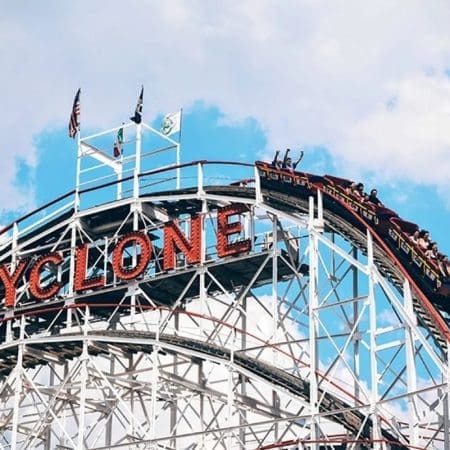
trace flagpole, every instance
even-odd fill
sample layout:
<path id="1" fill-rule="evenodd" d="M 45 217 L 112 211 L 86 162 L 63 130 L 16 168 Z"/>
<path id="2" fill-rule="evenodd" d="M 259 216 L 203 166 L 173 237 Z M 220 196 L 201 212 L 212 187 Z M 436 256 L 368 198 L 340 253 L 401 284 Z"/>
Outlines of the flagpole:
<path id="1" fill-rule="evenodd" d="M 80 187 L 81 157 L 81 108 L 80 104 L 81 100 L 81 94 L 79 89 L 74 101 L 78 101 L 78 106 L 74 103 L 70 120 L 69 133 L 72 132 L 71 128 L 73 117 L 75 117 L 75 134 L 77 141 L 76 183 L 75 189 L 74 208 L 74 214 L 76 218 L 80 208 Z M 69 272 L 69 296 L 65 301 L 66 305 L 73 303 L 75 271 L 75 252 L 77 233 L 77 220 L 73 220 L 71 224 L 70 263 Z M 67 326 L 72 326 L 72 309 L 68 307 L 67 314 Z M 70 133 L 70 137 L 73 137 Z"/>
<path id="2" fill-rule="evenodd" d="M 118 199 L 122 199 L 122 194 L 123 188 L 122 184 L 123 168 L 123 142 L 118 144 L 120 144 L 119 150 L 120 150 L 119 170 L 117 174 L 118 183 L 117 188 L 117 195 Z M 124 123 L 122 123 L 122 141 L 124 140 L 123 137 L 123 127 Z M 117 141 L 119 141 L 118 137 L 117 136 Z"/>
<path id="3" fill-rule="evenodd" d="M 80 119 L 80 125 L 78 126 L 77 141 L 77 167 L 76 171 L 77 171 L 76 179 L 75 202 L 74 206 L 75 208 L 75 212 L 78 212 L 80 208 L 80 193 L 79 195 L 80 187 L 80 183 L 81 161 L 81 156 L 82 158 L 81 151 L 81 121 Z"/>
<path id="4" fill-rule="evenodd" d="M 134 197 L 136 200 L 139 196 L 139 176 L 141 168 L 141 142 L 142 126 L 139 122 L 136 126 L 136 132 L 135 161 L 135 169 L 134 184 L 133 191 Z"/>
<path id="5" fill-rule="evenodd" d="M 138 225 L 139 214 L 138 216 L 139 207 L 136 200 L 139 198 L 139 177 L 141 169 L 141 149 L 142 127 L 143 97 L 144 89 L 142 85 L 135 112 L 134 117 L 130 119 L 136 123 L 136 134 L 135 157 L 134 177 L 133 184 L 133 190 L 134 204 L 132 208 L 133 216 L 133 229 L 134 231 L 138 230 L 139 223 Z M 133 293 L 130 298 L 131 312 L 131 316 L 134 318 L 136 301 L 136 295 Z M 137 261 L 137 250 L 135 245 L 132 255 L 132 262 L 134 266 Z"/>
<path id="6" fill-rule="evenodd" d="M 120 163 L 117 175 L 118 184 L 117 187 L 117 198 L 118 200 L 122 199 L 122 182 L 123 162 L 123 155 L 121 155 L 120 159 Z"/>
<path id="7" fill-rule="evenodd" d="M 130 119 L 136 124 L 136 134 L 135 157 L 134 177 L 133 184 L 133 194 L 135 200 L 139 197 L 139 176 L 141 168 L 141 146 L 142 124 L 143 97 L 144 92 L 144 88 L 142 85 L 135 112 L 134 116 Z M 137 216 L 136 213 L 134 218 L 135 224 L 137 227 Z M 135 226 L 134 229 L 137 229 Z"/>
<path id="8" fill-rule="evenodd" d="M 75 212 L 78 212 L 80 207 L 80 197 L 79 193 L 80 187 L 80 183 L 81 161 L 81 139 L 80 132 L 81 130 L 79 128 L 77 135 L 77 172 L 76 181 L 75 202 Z"/>
<path id="9" fill-rule="evenodd" d="M 180 164 L 181 143 L 181 136 L 182 124 L 183 108 L 181 108 L 180 111 L 180 127 L 178 135 L 178 141 L 176 151 L 177 155 L 176 153 L 177 175 L 177 189 L 180 189 L 181 185 L 181 181 Z"/>
<path id="10" fill-rule="evenodd" d="M 79 88 L 75 96 L 70 117 L 68 130 L 69 138 L 77 138 L 77 156 L 76 169 L 75 192 L 74 205 L 75 213 L 79 211 L 80 205 L 79 193 L 80 189 L 81 156 L 81 119 L 80 121 L 81 109 L 80 105 L 81 99 L 81 88 Z"/>

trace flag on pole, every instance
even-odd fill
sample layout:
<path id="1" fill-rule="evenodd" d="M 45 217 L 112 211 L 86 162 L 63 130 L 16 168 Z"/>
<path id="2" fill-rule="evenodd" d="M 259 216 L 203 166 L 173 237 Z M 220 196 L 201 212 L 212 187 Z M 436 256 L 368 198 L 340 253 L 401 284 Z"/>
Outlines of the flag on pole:
<path id="1" fill-rule="evenodd" d="M 123 151 L 123 141 L 124 143 L 123 134 L 123 128 L 120 128 L 117 133 L 116 141 L 114 143 L 114 147 L 113 151 L 114 157 L 118 157 L 122 155 Z"/>
<path id="2" fill-rule="evenodd" d="M 135 111 L 134 116 L 133 116 L 129 118 L 137 124 L 140 124 L 142 121 L 143 98 L 143 94 L 144 90 L 143 86 L 142 86 L 139 98 L 136 107 Z"/>
<path id="3" fill-rule="evenodd" d="M 81 89 L 78 89 L 78 90 L 74 99 L 74 101 L 69 123 L 68 130 L 69 137 L 74 138 L 79 130 L 80 122 L 79 120 L 80 116 L 80 93 Z"/>
<path id="4" fill-rule="evenodd" d="M 167 114 L 163 119 L 161 125 L 161 133 L 167 136 L 180 131 L 181 123 L 181 110 L 174 113 Z"/>

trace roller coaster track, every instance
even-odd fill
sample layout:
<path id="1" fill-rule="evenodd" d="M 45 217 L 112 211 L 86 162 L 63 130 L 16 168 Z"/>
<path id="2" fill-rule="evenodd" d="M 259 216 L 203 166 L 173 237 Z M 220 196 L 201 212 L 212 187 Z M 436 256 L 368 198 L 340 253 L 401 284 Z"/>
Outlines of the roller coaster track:
<path id="1" fill-rule="evenodd" d="M 83 340 L 88 340 L 90 354 L 107 354 L 120 348 L 124 353 L 151 353 L 156 345 L 163 352 L 185 354 L 193 358 L 199 357 L 218 361 L 222 363 L 228 363 L 232 360 L 236 367 L 244 373 L 251 374 L 294 395 L 309 401 L 310 386 L 309 382 L 266 363 L 238 352 L 234 353 L 232 357 L 229 349 L 217 345 L 186 337 L 166 334 L 157 335 L 152 332 L 124 331 L 90 331 L 86 333 L 66 333 L 55 336 L 28 339 L 23 362 L 23 367 L 33 367 L 46 364 L 50 361 L 57 361 L 62 362 L 79 357 L 82 352 Z M 360 440 L 371 440 L 372 426 L 371 419 L 336 397 L 325 391 L 320 407 L 321 413 L 355 433 L 360 432 Z M 4 344 L 0 350 L 3 357 L 3 362 L 0 371 L 0 376 L 6 376 L 12 371 L 16 364 L 19 342 Z M 383 439 L 395 445 L 396 450 L 409 448 L 401 445 L 395 437 L 386 430 L 382 430 Z"/>
<path id="2" fill-rule="evenodd" d="M 428 299 L 400 261 L 372 228 L 350 208 L 347 208 L 354 218 L 359 221 L 362 227 L 370 231 L 374 237 L 374 261 L 379 271 L 396 286 L 399 292 L 403 294 L 404 280 L 408 280 L 414 288 L 412 293 L 414 310 L 420 325 L 427 329 L 443 353 L 447 353 L 447 346 L 450 339 L 450 329 L 448 324 L 444 319 L 440 310 Z M 324 213 L 325 226 L 344 237 L 363 252 L 367 254 L 367 240 L 365 234 L 353 225 L 331 210 L 324 208 Z M 263 189 L 264 202 L 286 211 L 308 213 L 308 201 L 297 196 L 266 189 Z"/>

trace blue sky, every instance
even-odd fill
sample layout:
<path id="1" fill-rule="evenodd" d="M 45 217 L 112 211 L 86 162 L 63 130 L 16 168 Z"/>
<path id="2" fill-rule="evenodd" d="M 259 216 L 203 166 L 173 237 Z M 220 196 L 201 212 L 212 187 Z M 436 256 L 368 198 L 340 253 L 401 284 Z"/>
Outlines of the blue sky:
<path id="1" fill-rule="evenodd" d="M 450 30 L 450 5 L 442 0 L 427 4 L 419 1 L 403 2 L 382 1 L 370 4 L 356 1 L 329 2 L 255 0 L 218 2 L 189 0 L 165 2 L 145 1 L 109 2 L 106 10 L 102 2 L 81 1 L 70 4 L 53 1 L 37 4 L 0 0 L 0 54 L 3 58 L 0 79 L 4 88 L 0 113 L 2 188 L 0 195 L 0 223 L 5 224 L 26 211 L 72 188 L 75 177 L 75 155 L 73 143 L 67 136 L 67 124 L 74 95 L 79 86 L 82 90 L 82 123 L 85 130 L 97 131 L 118 125 L 132 114 L 141 84 L 145 86 L 144 118 L 156 126 L 163 114 L 184 107 L 182 161 L 194 159 L 229 159 L 247 161 L 271 157 L 275 149 L 306 149 L 302 169 L 319 174 L 328 173 L 363 181 L 367 188 L 376 186 L 383 201 L 400 215 L 429 229 L 443 251 L 450 254 L 450 241 L 447 234 L 450 224 Z"/>

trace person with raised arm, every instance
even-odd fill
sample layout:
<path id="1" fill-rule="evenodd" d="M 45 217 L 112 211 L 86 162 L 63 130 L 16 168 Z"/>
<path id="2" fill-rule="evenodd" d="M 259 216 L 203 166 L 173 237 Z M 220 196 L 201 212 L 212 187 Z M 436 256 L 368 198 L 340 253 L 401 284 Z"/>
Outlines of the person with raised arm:
<path id="1" fill-rule="evenodd" d="M 297 161 L 292 163 L 292 159 L 289 155 L 290 151 L 289 147 L 285 152 L 285 156 L 284 156 L 282 168 L 290 171 L 294 171 L 302 159 L 304 154 L 303 150 L 300 151 L 300 155 Z"/>
<path id="2" fill-rule="evenodd" d="M 275 153 L 274 158 L 271 164 L 273 168 L 281 169 L 283 164 L 281 160 L 279 159 L 279 155 L 280 151 L 278 149 Z"/>

